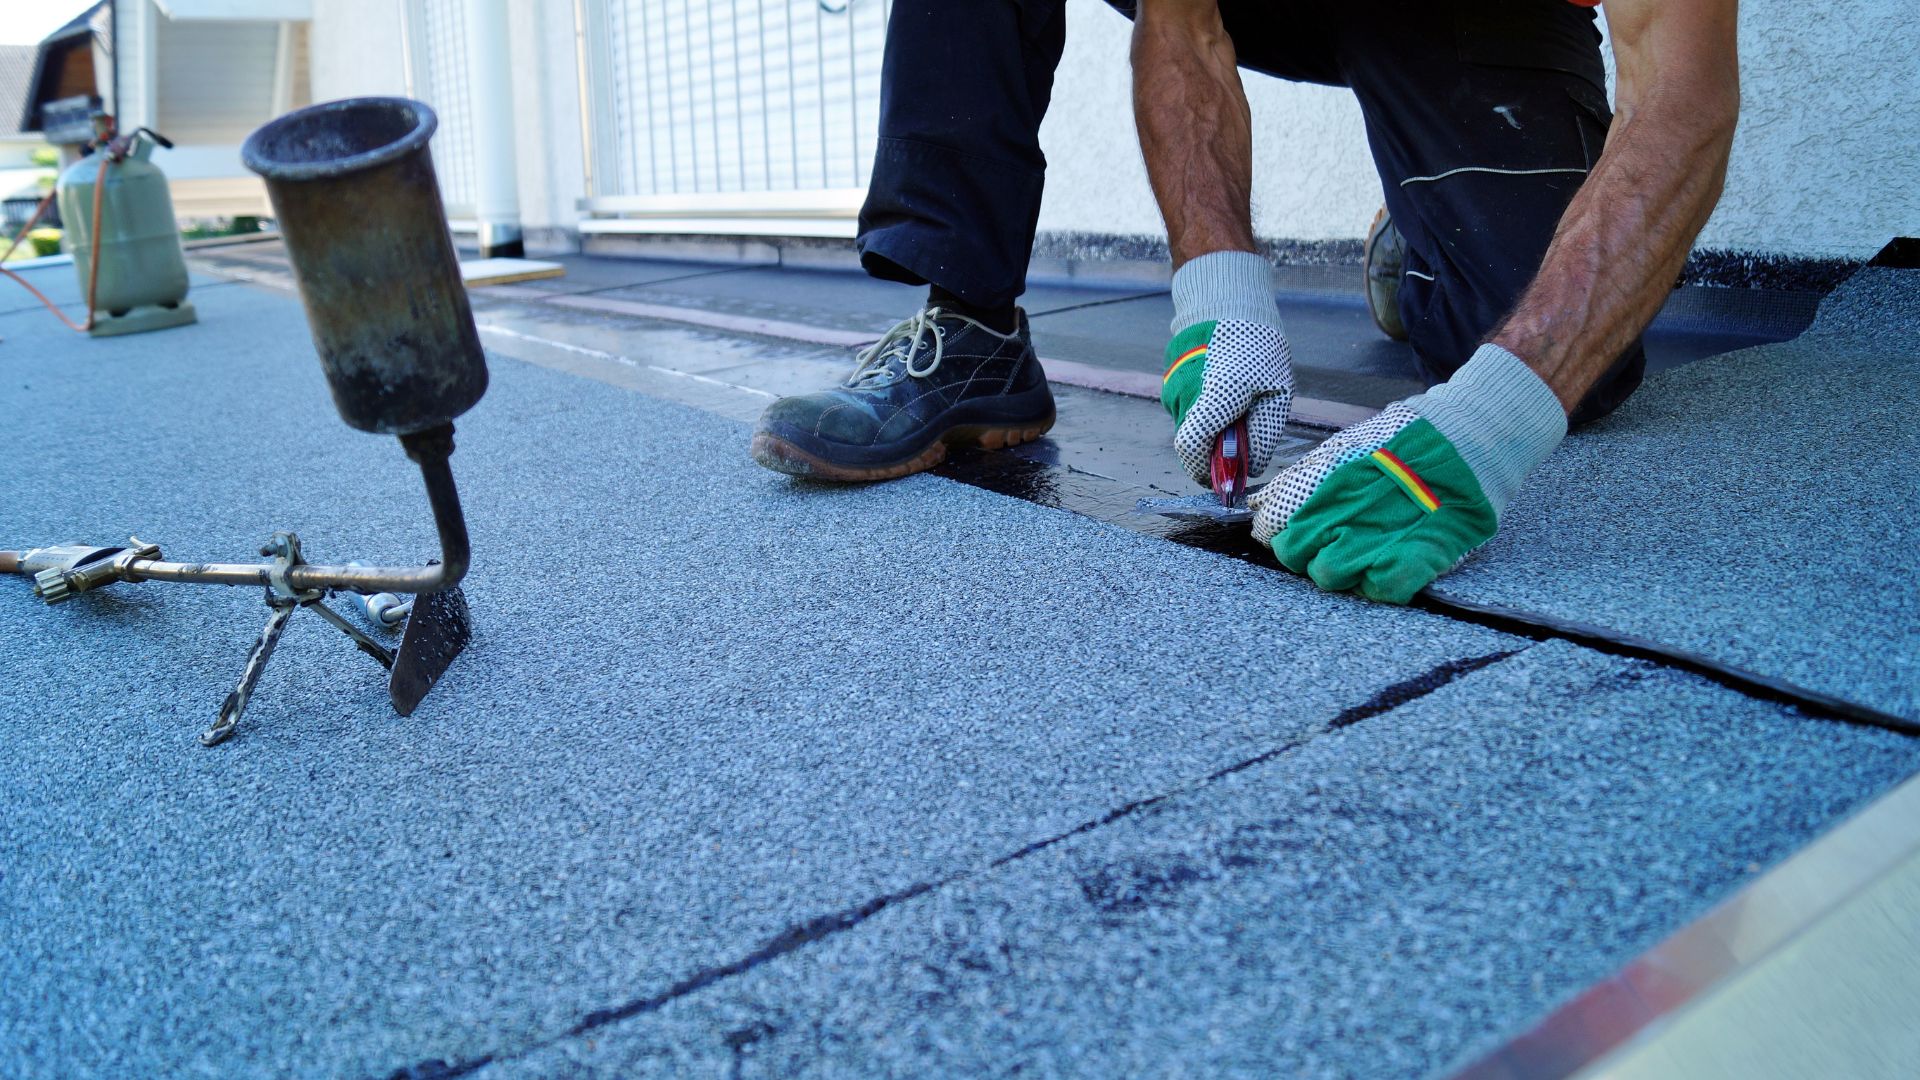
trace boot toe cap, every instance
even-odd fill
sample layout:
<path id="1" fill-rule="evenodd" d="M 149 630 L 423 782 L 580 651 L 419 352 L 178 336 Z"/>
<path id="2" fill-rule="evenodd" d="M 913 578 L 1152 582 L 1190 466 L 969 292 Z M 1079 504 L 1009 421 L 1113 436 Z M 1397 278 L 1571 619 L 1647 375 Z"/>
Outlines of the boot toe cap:
<path id="1" fill-rule="evenodd" d="M 832 391 L 781 398 L 769 405 L 759 420 L 756 431 L 786 437 L 798 436 L 842 445 L 865 445 L 873 442 L 880 425 L 868 410 Z"/>

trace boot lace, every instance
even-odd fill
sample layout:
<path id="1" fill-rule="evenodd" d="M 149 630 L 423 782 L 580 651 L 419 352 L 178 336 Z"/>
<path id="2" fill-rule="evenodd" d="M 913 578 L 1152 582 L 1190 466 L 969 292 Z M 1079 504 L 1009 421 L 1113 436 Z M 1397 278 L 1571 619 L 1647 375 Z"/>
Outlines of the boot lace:
<path id="1" fill-rule="evenodd" d="M 847 386 L 856 387 L 881 381 L 888 373 L 891 361 L 902 359 L 906 361 L 905 374 L 913 378 L 924 378 L 937 370 L 944 356 L 944 330 L 936 320 L 955 319 L 967 324 L 989 329 L 975 320 L 935 307 L 928 307 L 894 325 L 879 340 L 856 353 L 857 367 L 847 381 Z M 919 357 L 921 344 L 930 334 L 933 342 L 932 350 L 925 359 Z"/>

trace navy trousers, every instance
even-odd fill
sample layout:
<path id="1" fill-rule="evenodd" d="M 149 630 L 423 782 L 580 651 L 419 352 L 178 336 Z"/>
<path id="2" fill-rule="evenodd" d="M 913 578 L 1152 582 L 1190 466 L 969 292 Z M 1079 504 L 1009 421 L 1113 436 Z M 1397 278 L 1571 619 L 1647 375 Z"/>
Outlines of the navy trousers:
<path id="1" fill-rule="evenodd" d="M 1445 380 L 1511 309 L 1536 272 L 1561 215 L 1601 152 L 1609 123 L 1599 36 L 1592 11 L 1564 0 L 1219 0 L 1241 67 L 1285 79 L 1351 88 L 1358 100 L 1389 212 L 1406 241 L 1407 264 L 1398 302 L 1422 375 L 1430 384 Z M 878 278 L 943 287 L 973 304 L 1010 303 L 1024 291 L 1046 166 L 1037 137 L 1065 40 L 1065 0 L 895 0 L 884 55 L 879 142 L 857 243 L 864 267 Z M 1622 355 L 1574 414 L 1576 424 L 1606 414 L 1633 392 L 1644 374 L 1645 353 L 1637 342 Z M 1133 0 L 1107 0 L 1131 17 Z"/>

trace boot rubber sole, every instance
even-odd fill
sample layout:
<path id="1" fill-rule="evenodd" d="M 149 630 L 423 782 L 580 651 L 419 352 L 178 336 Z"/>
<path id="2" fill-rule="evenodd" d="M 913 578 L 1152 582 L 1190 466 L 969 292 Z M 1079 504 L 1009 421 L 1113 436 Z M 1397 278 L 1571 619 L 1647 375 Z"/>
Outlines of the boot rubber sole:
<path id="1" fill-rule="evenodd" d="M 950 447 L 977 447 L 988 450 L 1001 450 L 1035 440 L 1045 435 L 1055 423 L 1055 417 L 1049 416 L 1037 424 L 1001 427 L 962 426 L 951 429 L 920 451 L 899 461 L 863 466 L 851 466 L 828 461 L 770 432 L 756 432 L 749 451 L 757 463 L 773 471 L 804 478 L 841 482 L 868 482 L 894 479 L 931 469 L 945 460 Z"/>

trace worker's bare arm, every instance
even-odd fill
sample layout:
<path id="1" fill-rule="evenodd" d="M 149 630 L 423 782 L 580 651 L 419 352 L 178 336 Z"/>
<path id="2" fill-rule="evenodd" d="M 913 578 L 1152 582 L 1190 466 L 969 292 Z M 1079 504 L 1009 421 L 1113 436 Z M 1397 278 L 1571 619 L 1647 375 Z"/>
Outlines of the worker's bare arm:
<path id="1" fill-rule="evenodd" d="M 1605 7 L 1618 70 L 1615 116 L 1603 154 L 1561 220 L 1537 277 L 1490 340 L 1524 359 L 1546 381 L 1569 412 L 1657 313 L 1721 192 L 1739 106 L 1735 0 L 1608 0 Z"/>
<path id="2" fill-rule="evenodd" d="M 1251 118 L 1236 64 L 1236 50 L 1222 23 L 1216 0 L 1141 0 L 1132 41 L 1135 115 L 1152 188 L 1165 219 L 1174 269 L 1197 256 L 1217 251 L 1254 251 L 1250 211 L 1251 167 Z"/>

